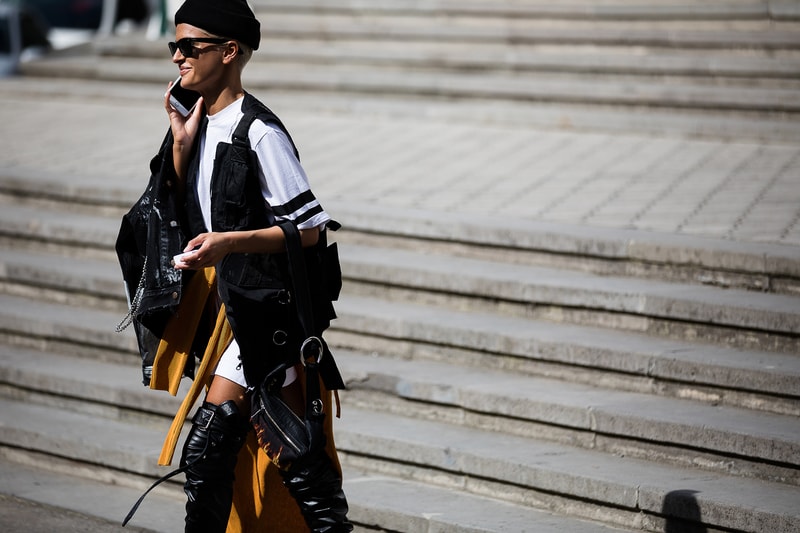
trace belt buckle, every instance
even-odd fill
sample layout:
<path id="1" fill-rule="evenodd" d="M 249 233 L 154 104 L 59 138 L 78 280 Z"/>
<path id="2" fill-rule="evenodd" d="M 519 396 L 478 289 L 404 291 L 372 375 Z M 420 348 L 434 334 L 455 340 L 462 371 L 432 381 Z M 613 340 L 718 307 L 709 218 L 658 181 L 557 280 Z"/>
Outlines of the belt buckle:
<path id="1" fill-rule="evenodd" d="M 209 409 L 205 409 L 205 411 L 209 412 L 210 414 L 204 424 L 205 425 L 199 426 L 199 428 L 204 430 L 208 430 L 216 415 L 215 411 Z"/>

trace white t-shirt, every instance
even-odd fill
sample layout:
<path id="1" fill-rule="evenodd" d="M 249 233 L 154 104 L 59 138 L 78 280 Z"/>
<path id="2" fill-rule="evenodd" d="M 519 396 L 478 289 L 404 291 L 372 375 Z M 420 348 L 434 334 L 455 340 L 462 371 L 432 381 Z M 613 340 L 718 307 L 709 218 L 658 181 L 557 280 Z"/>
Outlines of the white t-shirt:
<path id="1" fill-rule="evenodd" d="M 290 141 L 280 128 L 255 119 L 249 130 L 250 147 L 256 152 L 259 164 L 258 172 L 262 195 L 269 206 L 278 207 L 288 205 L 296 198 L 310 189 L 307 177 L 294 152 Z M 211 229 L 211 189 L 210 184 L 217 145 L 221 142 L 231 143 L 233 133 L 243 115 L 241 108 L 243 99 L 239 99 L 214 115 L 209 115 L 207 127 L 200 140 L 201 157 L 197 180 L 197 194 L 206 228 Z M 239 345 L 233 340 L 223 354 L 213 374 L 229 379 L 242 387 L 248 387 L 241 365 Z M 297 224 L 301 230 L 325 225 L 331 218 L 324 210 Z M 304 219 L 309 210 L 319 207 L 319 201 L 315 200 L 293 209 L 287 215 L 279 217 L 293 220 Z M 296 379 L 296 375 L 288 372 L 284 386 Z"/>
<path id="2" fill-rule="evenodd" d="M 294 153 L 291 143 L 285 133 L 278 127 L 255 119 L 249 130 L 250 145 L 257 155 L 259 165 L 258 172 L 262 195 L 267 204 L 282 211 L 284 206 L 290 206 L 292 201 L 311 189 L 304 170 Z M 208 116 L 208 123 L 205 132 L 201 132 L 200 146 L 201 156 L 197 182 L 197 192 L 201 210 L 207 228 L 211 231 L 211 190 L 210 185 L 217 145 L 221 142 L 231 143 L 233 133 L 243 115 L 241 110 L 243 99 L 242 97 L 216 114 Z M 298 229 L 308 229 L 323 225 L 331 219 L 324 210 L 303 221 L 309 210 L 319 207 L 319 202 L 315 199 L 310 202 L 293 209 L 286 214 L 278 217 L 293 220 L 302 220 L 298 224 Z"/>

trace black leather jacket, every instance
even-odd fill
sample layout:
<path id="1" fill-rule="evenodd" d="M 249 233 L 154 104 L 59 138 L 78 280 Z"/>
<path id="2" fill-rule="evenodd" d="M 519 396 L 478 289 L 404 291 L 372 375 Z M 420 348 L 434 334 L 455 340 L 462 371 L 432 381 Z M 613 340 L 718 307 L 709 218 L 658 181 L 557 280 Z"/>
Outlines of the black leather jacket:
<path id="1" fill-rule="evenodd" d="M 171 264 L 171 258 L 181 252 L 186 239 L 178 205 L 177 180 L 172 157 L 173 135 L 168 131 L 157 154 L 150 162 L 150 178 L 144 193 L 123 217 L 116 243 L 116 250 L 131 309 L 131 315 L 143 361 L 143 382 L 149 384 L 155 353 L 167 322 L 181 300 L 182 288 L 187 278 Z M 192 375 L 192 368 L 187 368 L 187 374 Z"/>

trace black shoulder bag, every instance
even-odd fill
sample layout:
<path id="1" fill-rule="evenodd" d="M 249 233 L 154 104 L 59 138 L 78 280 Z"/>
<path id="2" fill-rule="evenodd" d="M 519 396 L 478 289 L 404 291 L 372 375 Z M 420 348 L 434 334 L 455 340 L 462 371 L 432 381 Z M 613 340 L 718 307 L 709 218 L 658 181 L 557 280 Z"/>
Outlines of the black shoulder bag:
<path id="1" fill-rule="evenodd" d="M 325 447 L 324 420 L 325 414 L 321 397 L 319 375 L 319 363 L 325 350 L 322 339 L 316 335 L 307 270 L 298 229 L 292 221 L 278 223 L 285 235 L 291 282 L 299 319 L 305 339 L 301 345 L 299 356 L 303 366 L 306 385 L 306 405 L 304 418 L 300 418 L 280 399 L 280 392 L 284 381 L 285 371 L 291 364 L 281 366 L 267 375 L 261 383 L 253 390 L 251 398 L 251 423 L 255 430 L 259 444 L 273 463 L 283 470 L 287 469 Z"/>

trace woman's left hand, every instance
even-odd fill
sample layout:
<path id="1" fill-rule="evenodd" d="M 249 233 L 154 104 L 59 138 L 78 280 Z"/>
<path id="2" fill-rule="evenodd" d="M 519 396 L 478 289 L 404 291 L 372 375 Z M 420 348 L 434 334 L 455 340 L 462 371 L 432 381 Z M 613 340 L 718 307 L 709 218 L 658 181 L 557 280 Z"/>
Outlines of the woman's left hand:
<path id="1" fill-rule="evenodd" d="M 229 235 L 223 232 L 212 232 L 200 234 L 189 241 L 184 251 L 189 253 L 183 256 L 181 261 L 175 263 L 175 268 L 180 270 L 187 269 L 197 270 L 213 266 L 220 262 L 226 255 L 232 251 L 232 240 Z"/>

